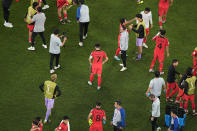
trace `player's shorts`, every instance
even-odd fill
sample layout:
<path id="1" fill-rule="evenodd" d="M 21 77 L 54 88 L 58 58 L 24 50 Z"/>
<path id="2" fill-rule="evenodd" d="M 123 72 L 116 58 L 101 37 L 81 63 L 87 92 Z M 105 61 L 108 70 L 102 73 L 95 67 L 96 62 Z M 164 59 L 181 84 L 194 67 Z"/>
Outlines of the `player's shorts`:
<path id="1" fill-rule="evenodd" d="M 150 35 L 149 34 L 149 28 L 146 28 L 146 36 Z"/>
<path id="2" fill-rule="evenodd" d="M 100 74 L 98 75 L 102 74 L 102 66 L 100 66 L 92 65 L 92 73 L 95 74 Z"/>
<path id="3" fill-rule="evenodd" d="M 63 7 L 65 3 L 64 4 L 64 0 L 57 0 L 57 6 L 58 10 L 62 8 Z"/>
<path id="4" fill-rule="evenodd" d="M 136 46 L 142 46 L 143 44 L 143 38 L 136 38 Z"/>
<path id="5" fill-rule="evenodd" d="M 51 99 L 45 98 L 45 105 L 47 109 L 50 109 L 54 107 L 54 99 Z"/>
<path id="6" fill-rule="evenodd" d="M 180 87 L 179 90 L 178 96 L 184 100 L 184 96 L 185 96 L 184 92 Z"/>
<path id="7" fill-rule="evenodd" d="M 192 101 L 190 102 L 195 101 L 195 95 L 185 95 L 184 98 L 185 101 Z"/>
<path id="8" fill-rule="evenodd" d="M 103 127 L 101 126 L 94 126 L 92 125 L 89 129 L 89 131 L 103 131 Z"/>
<path id="9" fill-rule="evenodd" d="M 178 85 L 175 81 L 174 83 L 167 83 L 167 88 L 170 89 L 174 90 L 178 88 Z"/>
<path id="10" fill-rule="evenodd" d="M 159 63 L 163 63 L 165 58 L 165 54 L 163 54 L 157 51 L 154 51 L 154 58 L 155 60 L 158 59 Z"/>
<path id="11" fill-rule="evenodd" d="M 169 6 L 159 6 L 159 13 L 158 11 L 159 16 L 162 16 L 167 14 Z"/>
<path id="12" fill-rule="evenodd" d="M 29 29 L 29 32 L 33 32 L 34 26 L 35 25 L 31 25 L 27 24 L 27 28 Z"/>

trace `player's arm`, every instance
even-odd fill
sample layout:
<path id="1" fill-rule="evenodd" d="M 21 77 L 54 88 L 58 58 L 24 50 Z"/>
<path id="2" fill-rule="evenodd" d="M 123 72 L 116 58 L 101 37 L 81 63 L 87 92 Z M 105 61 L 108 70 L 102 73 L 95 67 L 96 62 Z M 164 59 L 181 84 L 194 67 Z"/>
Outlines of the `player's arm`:
<path id="1" fill-rule="evenodd" d="M 171 0 L 171 2 L 170 6 L 174 5 L 173 4 L 173 0 Z"/>
<path id="2" fill-rule="evenodd" d="M 152 16 L 152 12 L 149 17 L 150 25 L 151 23 L 151 28 L 153 28 L 153 23 Z"/>
<path id="3" fill-rule="evenodd" d="M 166 48 L 167 55 L 169 58 L 170 53 L 169 55 L 169 47 L 167 45 Z"/>
<path id="4" fill-rule="evenodd" d="M 132 27 L 133 28 L 129 28 L 136 33 L 139 33 L 144 30 L 144 27 L 141 25 L 140 25 L 138 30 L 137 30 Z"/>
<path id="5" fill-rule="evenodd" d="M 92 65 L 92 57 L 93 59 L 92 53 L 89 58 L 89 64 Z"/>
<path id="6" fill-rule="evenodd" d="M 61 91 L 57 85 L 54 92 L 54 97 L 59 97 L 61 95 Z"/>
<path id="7" fill-rule="evenodd" d="M 107 56 L 106 56 L 104 61 L 101 63 L 104 64 L 109 60 Z"/>
<path id="8" fill-rule="evenodd" d="M 125 22 L 125 25 L 129 24 L 135 21 L 136 21 L 136 17 L 130 20 Z"/>
<path id="9" fill-rule="evenodd" d="M 146 92 L 146 96 L 148 96 L 148 93 L 152 91 L 150 90 L 153 88 L 149 87 L 148 88 Z"/>
<path id="10" fill-rule="evenodd" d="M 44 83 L 42 83 L 39 87 L 42 92 L 44 92 Z"/>
<path id="11" fill-rule="evenodd" d="M 88 123 L 89 121 L 90 120 L 92 116 L 92 112 L 90 112 L 88 116 Z"/>

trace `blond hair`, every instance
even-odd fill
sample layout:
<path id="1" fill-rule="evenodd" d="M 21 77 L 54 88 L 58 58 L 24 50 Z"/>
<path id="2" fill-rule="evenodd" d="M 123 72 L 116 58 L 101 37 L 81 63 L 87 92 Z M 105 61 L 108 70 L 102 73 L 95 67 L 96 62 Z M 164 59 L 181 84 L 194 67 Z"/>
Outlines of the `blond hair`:
<path id="1" fill-rule="evenodd" d="M 51 80 L 54 81 L 57 79 L 57 74 L 52 74 L 51 76 Z"/>

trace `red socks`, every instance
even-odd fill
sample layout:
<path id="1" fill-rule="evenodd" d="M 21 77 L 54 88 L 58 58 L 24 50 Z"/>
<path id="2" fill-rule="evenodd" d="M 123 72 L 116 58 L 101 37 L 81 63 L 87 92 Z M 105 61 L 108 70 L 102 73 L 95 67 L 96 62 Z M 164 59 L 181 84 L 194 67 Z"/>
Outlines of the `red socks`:
<path id="1" fill-rule="evenodd" d="M 91 74 L 90 77 L 90 82 L 92 82 L 94 78 L 94 74 Z"/>
<path id="2" fill-rule="evenodd" d="M 195 110 L 195 102 L 193 102 L 192 105 L 192 110 Z"/>
<path id="3" fill-rule="evenodd" d="M 64 19 L 60 16 L 58 16 L 59 20 L 62 21 Z"/>
<path id="4" fill-rule="evenodd" d="M 98 76 L 98 86 L 102 85 L 101 84 L 101 76 Z"/>
<path id="5" fill-rule="evenodd" d="M 120 48 L 119 47 L 116 51 L 115 57 L 116 55 L 117 57 L 120 52 Z"/>
<path id="6" fill-rule="evenodd" d="M 64 18 L 67 19 L 67 15 L 68 14 L 64 13 Z"/>
<path id="7" fill-rule="evenodd" d="M 163 67 L 163 63 L 160 63 L 159 67 L 159 71 L 162 72 Z"/>
<path id="8" fill-rule="evenodd" d="M 155 65 L 156 59 L 153 59 L 151 64 L 150 69 L 153 69 L 154 65 Z"/>
<path id="9" fill-rule="evenodd" d="M 162 21 L 159 21 L 159 25 L 161 28 L 162 24 Z"/>
<path id="10" fill-rule="evenodd" d="M 167 21 L 166 20 L 166 17 L 163 17 L 163 22 Z"/>

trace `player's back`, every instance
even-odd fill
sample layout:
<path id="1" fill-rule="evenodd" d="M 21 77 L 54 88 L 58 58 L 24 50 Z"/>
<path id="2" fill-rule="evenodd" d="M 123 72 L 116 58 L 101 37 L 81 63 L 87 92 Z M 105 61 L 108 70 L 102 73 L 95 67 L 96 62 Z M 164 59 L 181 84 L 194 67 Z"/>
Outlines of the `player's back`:
<path id="1" fill-rule="evenodd" d="M 101 109 L 98 109 L 94 108 L 93 110 L 92 108 L 92 112 L 91 110 L 93 117 L 93 123 L 91 124 L 98 126 L 102 126 L 102 121 L 104 116 L 105 118 L 105 111 Z"/>
<path id="2" fill-rule="evenodd" d="M 93 64 L 96 65 L 102 65 L 103 59 L 104 56 L 106 58 L 107 57 L 105 52 L 101 50 L 96 50 L 98 51 L 93 51 L 91 54 L 91 55 L 93 58 Z"/>
<path id="3" fill-rule="evenodd" d="M 165 53 L 165 49 L 168 45 L 169 47 L 168 39 L 164 37 L 157 36 L 157 37 L 153 39 L 154 41 L 155 39 L 156 43 L 155 49 L 156 51 L 161 53 Z"/>

